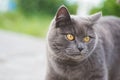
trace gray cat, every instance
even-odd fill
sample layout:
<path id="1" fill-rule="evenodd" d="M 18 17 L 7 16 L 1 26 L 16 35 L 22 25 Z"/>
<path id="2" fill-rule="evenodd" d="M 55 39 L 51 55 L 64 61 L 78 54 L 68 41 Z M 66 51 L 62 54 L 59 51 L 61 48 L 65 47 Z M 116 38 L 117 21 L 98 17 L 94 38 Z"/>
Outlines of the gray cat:
<path id="1" fill-rule="evenodd" d="M 48 63 L 47 71 L 46 80 L 120 80 L 120 19 L 116 17 L 102 17 L 101 13 L 100 12 L 90 16 L 85 17 L 81 17 L 77 15 L 70 15 L 66 7 L 65 6 L 61 6 L 58 11 L 50 26 L 47 38 L 47 65 Z"/>

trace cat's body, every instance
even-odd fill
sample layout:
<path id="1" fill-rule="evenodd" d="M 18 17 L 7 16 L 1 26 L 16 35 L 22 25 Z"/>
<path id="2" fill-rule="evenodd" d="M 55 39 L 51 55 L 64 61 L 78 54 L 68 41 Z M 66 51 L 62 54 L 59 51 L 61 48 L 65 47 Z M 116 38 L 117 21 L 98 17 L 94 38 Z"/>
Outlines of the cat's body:
<path id="1" fill-rule="evenodd" d="M 69 16 L 69 14 L 66 8 L 65 7 L 61 7 L 58 12 L 56 16 L 56 17 L 51 24 L 48 34 L 47 52 L 48 62 L 48 66 L 46 80 L 120 80 L 120 19 L 115 17 L 101 17 L 99 13 L 86 18 L 82 18 L 78 16 Z M 68 41 L 65 36 L 69 33 L 73 33 L 71 34 L 75 35 L 75 40 L 72 41 Z M 91 41 L 87 43 L 83 42 L 82 39 L 85 35 L 91 36 Z M 84 46 L 82 51 L 77 49 L 80 44 L 80 46 Z M 80 52 L 80 56 L 79 54 Z"/>

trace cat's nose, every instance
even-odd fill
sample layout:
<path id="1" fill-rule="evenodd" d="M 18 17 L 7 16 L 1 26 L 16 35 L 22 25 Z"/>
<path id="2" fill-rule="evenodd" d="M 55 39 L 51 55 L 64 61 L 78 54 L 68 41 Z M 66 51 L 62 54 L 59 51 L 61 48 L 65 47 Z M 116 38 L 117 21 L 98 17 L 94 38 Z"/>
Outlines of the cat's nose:
<path id="1" fill-rule="evenodd" d="M 83 43 L 79 43 L 79 45 L 77 47 L 80 52 L 84 49 L 84 44 Z"/>
<path id="2" fill-rule="evenodd" d="M 85 48 L 82 47 L 78 47 L 78 49 L 80 52 Z"/>

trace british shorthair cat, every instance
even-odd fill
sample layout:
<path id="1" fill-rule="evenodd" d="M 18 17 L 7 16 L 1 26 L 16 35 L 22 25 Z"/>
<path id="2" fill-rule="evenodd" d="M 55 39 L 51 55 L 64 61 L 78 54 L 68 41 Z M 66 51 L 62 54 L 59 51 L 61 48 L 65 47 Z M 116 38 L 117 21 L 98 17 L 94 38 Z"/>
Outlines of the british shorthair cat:
<path id="1" fill-rule="evenodd" d="M 47 62 L 48 66 L 47 71 L 46 80 L 120 80 L 120 20 L 119 18 L 110 16 L 102 17 L 102 15 L 100 12 L 86 17 L 82 17 L 78 15 L 70 15 L 69 11 L 68 10 L 65 6 L 61 6 L 58 10 L 56 14 L 54 19 L 52 21 L 48 32 L 47 39 Z"/>

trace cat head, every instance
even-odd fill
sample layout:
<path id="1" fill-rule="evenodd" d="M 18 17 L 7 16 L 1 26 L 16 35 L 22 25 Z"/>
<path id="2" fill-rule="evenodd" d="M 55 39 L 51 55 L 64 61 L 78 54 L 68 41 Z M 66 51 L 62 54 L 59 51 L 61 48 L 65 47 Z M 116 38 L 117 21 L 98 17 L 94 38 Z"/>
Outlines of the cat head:
<path id="1" fill-rule="evenodd" d="M 70 14 L 68 10 L 65 6 L 61 6 L 58 10 L 50 26 L 50 28 L 48 34 L 48 47 L 50 48 L 47 48 L 51 51 L 52 55 L 62 59 L 66 59 L 81 60 L 86 59 L 94 50 L 96 46 L 97 42 L 97 36 L 94 29 L 95 26 L 94 26 L 97 21 L 98 21 L 101 16 L 101 13 L 97 13 L 93 15 L 86 17 L 73 16 L 71 15 Z"/>

